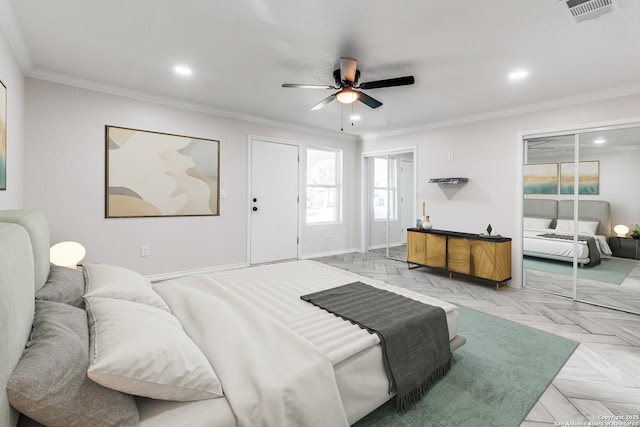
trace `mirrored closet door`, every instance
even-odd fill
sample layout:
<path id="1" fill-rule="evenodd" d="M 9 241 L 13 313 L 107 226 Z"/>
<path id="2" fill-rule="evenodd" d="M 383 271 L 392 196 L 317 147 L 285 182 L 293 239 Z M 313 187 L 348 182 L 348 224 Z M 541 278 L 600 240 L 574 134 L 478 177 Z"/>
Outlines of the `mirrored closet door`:
<path id="1" fill-rule="evenodd" d="M 635 183 L 640 181 L 640 170 L 635 164 L 640 156 L 640 128 L 637 124 L 607 128 L 589 129 L 569 134 L 528 137 L 524 140 L 523 237 L 523 282 L 526 287 L 598 305 L 640 314 L 640 263 L 637 251 L 638 241 L 631 236 L 635 224 L 640 222 L 640 204 L 633 195 Z"/>
<path id="2" fill-rule="evenodd" d="M 531 288 L 566 297 L 574 297 L 573 262 L 571 255 L 572 241 L 559 241 L 549 236 L 555 233 L 558 215 L 559 169 L 561 163 L 574 160 L 575 154 L 575 135 L 568 134 L 525 139 L 525 163 L 523 169 L 524 194 L 523 207 L 523 269 L 525 286 Z"/>
<path id="3" fill-rule="evenodd" d="M 640 314 L 640 272 L 638 250 L 638 240 L 631 237 L 633 224 L 640 223 L 640 191 L 637 187 L 640 182 L 640 171 L 637 164 L 640 159 L 640 127 L 625 127 L 623 128 L 586 131 L 579 134 L 578 149 L 579 155 L 577 184 L 578 224 L 578 233 L 589 235 L 597 225 L 593 222 L 598 220 L 596 238 L 602 255 L 600 259 L 593 259 L 577 272 L 577 300 Z"/>
<path id="4" fill-rule="evenodd" d="M 374 155 L 365 157 L 367 196 L 367 215 L 366 240 L 367 250 L 397 260 L 406 261 L 406 229 L 415 226 L 414 199 L 415 199 L 414 182 L 413 152 L 391 153 Z"/>

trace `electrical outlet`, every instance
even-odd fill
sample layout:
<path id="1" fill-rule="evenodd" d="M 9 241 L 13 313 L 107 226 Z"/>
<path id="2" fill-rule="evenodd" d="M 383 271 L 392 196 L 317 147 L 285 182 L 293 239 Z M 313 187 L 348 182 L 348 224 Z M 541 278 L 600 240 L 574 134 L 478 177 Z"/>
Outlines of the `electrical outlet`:
<path id="1" fill-rule="evenodd" d="M 326 233 L 326 239 L 331 239 L 331 233 L 332 232 L 328 231 Z"/>
<path id="2" fill-rule="evenodd" d="M 140 256 L 143 257 L 148 257 L 150 254 L 150 249 L 148 245 L 144 245 L 140 247 Z"/>

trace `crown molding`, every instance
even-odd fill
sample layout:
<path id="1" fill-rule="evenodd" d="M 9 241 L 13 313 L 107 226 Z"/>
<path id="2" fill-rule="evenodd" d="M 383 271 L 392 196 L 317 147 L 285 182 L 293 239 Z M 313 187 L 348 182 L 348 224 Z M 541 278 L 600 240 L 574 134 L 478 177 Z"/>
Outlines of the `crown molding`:
<path id="1" fill-rule="evenodd" d="M 640 90 L 640 84 L 626 86 L 556 99 L 542 102 L 486 112 L 474 115 L 463 116 L 456 118 L 388 132 L 380 132 L 366 133 L 361 135 L 327 130 L 285 122 L 278 121 L 234 111 L 215 108 L 204 104 L 187 102 L 146 92 L 127 89 L 113 85 L 108 85 L 90 80 L 77 78 L 44 70 L 33 69 L 25 73 L 27 77 L 38 79 L 141 101 L 154 103 L 206 114 L 253 123 L 297 131 L 344 140 L 359 142 L 399 136 L 482 121 L 502 118 L 535 112 L 576 105 L 639 94 Z"/>
<path id="2" fill-rule="evenodd" d="M 151 103 L 159 104 L 196 112 L 263 125 L 298 131 L 328 137 L 353 141 L 360 141 L 360 136 L 322 129 L 273 120 L 257 116 L 230 110 L 220 109 L 203 104 L 183 101 L 174 98 L 157 95 L 146 92 L 128 89 L 113 85 L 109 85 L 86 79 L 77 78 L 62 74 L 39 69 L 34 69 L 26 73 L 27 77 L 84 89 Z"/>
<path id="3" fill-rule="evenodd" d="M 12 49 L 22 70 L 25 74 L 33 68 L 33 62 L 28 48 L 21 29 L 9 0 L 0 0 L 0 26 L 3 28 Z"/>
<path id="4" fill-rule="evenodd" d="M 640 94 L 640 84 L 636 85 L 631 85 L 573 96 L 558 98 L 552 100 L 503 109 L 455 118 L 414 127 L 409 127 L 401 130 L 386 132 L 373 133 L 362 135 L 362 140 L 367 141 L 421 132 L 448 127 L 482 121 L 508 117 L 523 114 L 582 104 L 633 95 Z"/>

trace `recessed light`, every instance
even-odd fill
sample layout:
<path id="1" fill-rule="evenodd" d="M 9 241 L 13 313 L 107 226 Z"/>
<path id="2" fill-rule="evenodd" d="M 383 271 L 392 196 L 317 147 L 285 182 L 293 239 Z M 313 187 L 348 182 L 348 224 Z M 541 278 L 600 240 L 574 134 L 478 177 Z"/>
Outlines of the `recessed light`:
<path id="1" fill-rule="evenodd" d="M 361 116 L 357 115 L 351 115 L 349 120 L 356 121 L 361 119 Z"/>
<path id="2" fill-rule="evenodd" d="M 527 70 L 517 70 L 512 72 L 511 72 L 508 77 L 511 81 L 517 80 L 521 80 L 525 78 L 530 74 Z"/>
<path id="3" fill-rule="evenodd" d="M 598 138 L 594 140 L 594 144 L 603 144 L 607 141 L 605 139 L 600 137 L 601 138 Z"/>
<path id="4" fill-rule="evenodd" d="M 189 76 L 192 74 L 192 70 L 188 67 L 180 65 L 174 67 L 174 72 L 175 72 L 180 75 L 185 76 Z"/>

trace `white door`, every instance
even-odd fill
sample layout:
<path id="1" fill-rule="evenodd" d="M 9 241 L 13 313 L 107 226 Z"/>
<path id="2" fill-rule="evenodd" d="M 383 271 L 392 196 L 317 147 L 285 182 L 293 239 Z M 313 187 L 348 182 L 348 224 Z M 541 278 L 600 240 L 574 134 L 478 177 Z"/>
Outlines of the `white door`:
<path id="1" fill-rule="evenodd" d="M 415 223 L 414 193 L 414 173 L 413 162 L 405 160 L 401 160 L 401 231 L 401 244 L 407 244 L 407 228 L 415 227 L 416 221 Z"/>
<path id="2" fill-rule="evenodd" d="M 254 139 L 251 142 L 250 239 L 250 264 L 257 264 L 298 258 L 298 199 L 299 150 L 298 146 Z"/>

